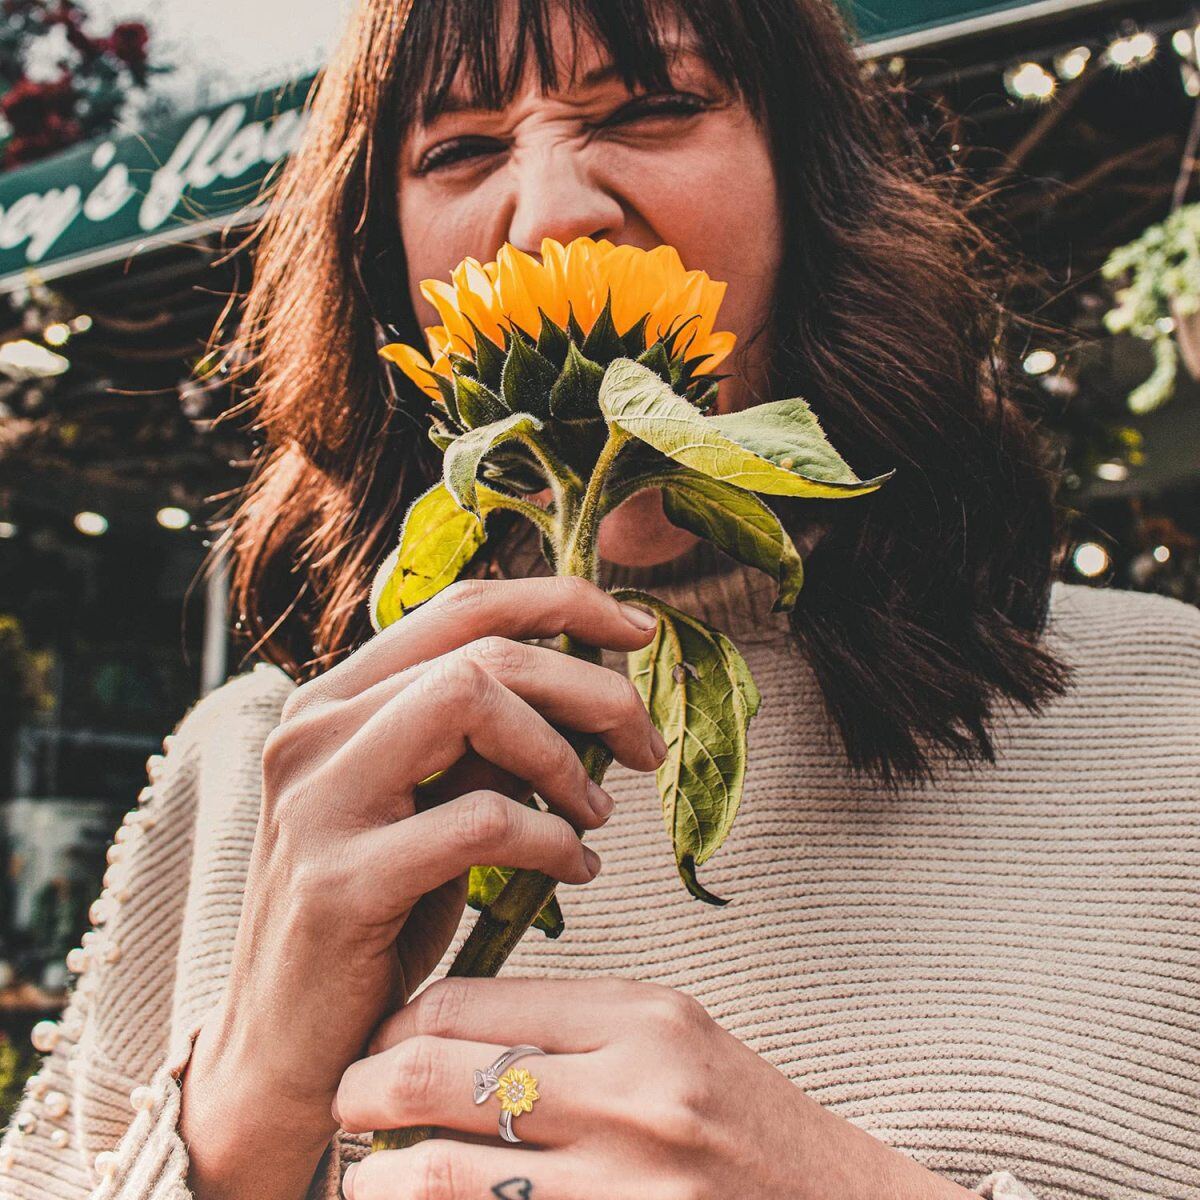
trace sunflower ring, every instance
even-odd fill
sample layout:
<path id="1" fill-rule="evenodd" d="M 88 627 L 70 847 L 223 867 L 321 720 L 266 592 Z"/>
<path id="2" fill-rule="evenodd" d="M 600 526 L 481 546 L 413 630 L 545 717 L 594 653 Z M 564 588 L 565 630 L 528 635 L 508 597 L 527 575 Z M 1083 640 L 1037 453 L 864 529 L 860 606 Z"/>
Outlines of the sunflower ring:
<path id="1" fill-rule="evenodd" d="M 474 1102 L 481 1105 L 494 1091 L 498 1096 L 501 1107 L 498 1125 L 500 1135 L 507 1141 L 515 1143 L 523 1141 L 512 1129 L 512 1117 L 532 1110 L 534 1103 L 539 1097 L 536 1080 L 526 1069 L 511 1067 L 511 1063 L 525 1055 L 547 1053 L 536 1046 L 523 1044 L 509 1048 L 484 1070 L 474 1070 Z"/>

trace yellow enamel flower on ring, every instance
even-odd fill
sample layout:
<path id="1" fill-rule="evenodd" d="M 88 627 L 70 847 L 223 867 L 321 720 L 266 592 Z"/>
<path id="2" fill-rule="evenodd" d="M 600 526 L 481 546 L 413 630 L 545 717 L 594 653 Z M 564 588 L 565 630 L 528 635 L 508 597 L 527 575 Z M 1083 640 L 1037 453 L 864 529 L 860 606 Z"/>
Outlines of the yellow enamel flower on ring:
<path id="1" fill-rule="evenodd" d="M 534 1101 L 540 1098 L 537 1089 L 537 1081 L 526 1069 L 519 1067 L 510 1067 L 499 1079 L 497 1093 L 502 1110 L 515 1115 L 532 1111 Z"/>
<path id="2" fill-rule="evenodd" d="M 431 372 L 452 380 L 451 352 L 474 358 L 477 344 L 472 324 L 497 346 L 503 343 L 504 329 L 511 323 L 537 340 L 542 328 L 541 312 L 564 328 L 571 313 L 586 335 L 601 313 L 611 290 L 611 316 L 616 329 L 623 334 L 646 316 L 645 338 L 648 345 L 689 319 L 693 322 L 686 331 L 689 358 L 699 359 L 695 374 L 710 374 L 729 354 L 737 339 L 732 332 L 714 331 L 714 320 L 728 285 L 711 279 L 704 270 L 686 270 L 675 247 L 663 244 L 649 251 L 582 236 L 565 245 L 547 236 L 541 241 L 541 262 L 507 242 L 499 248 L 496 260 L 483 264 L 468 256 L 451 272 L 451 282 L 427 278 L 420 283 L 421 293 L 436 309 L 443 323 L 424 329 L 433 362 L 414 347 L 398 342 L 382 347 L 379 355 L 394 363 L 439 405 L 443 399 Z"/>

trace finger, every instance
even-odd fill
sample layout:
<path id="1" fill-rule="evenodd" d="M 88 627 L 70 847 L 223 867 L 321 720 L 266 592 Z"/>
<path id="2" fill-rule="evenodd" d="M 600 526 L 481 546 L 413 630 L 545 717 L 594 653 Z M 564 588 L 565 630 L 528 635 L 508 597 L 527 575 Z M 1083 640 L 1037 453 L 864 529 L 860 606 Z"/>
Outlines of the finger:
<path id="1" fill-rule="evenodd" d="M 534 1044 L 555 1055 L 593 1051 L 618 1038 L 635 1007 L 658 990 L 665 998 L 686 1001 L 686 995 L 668 996 L 674 990 L 619 976 L 592 976 L 586 979 L 522 977 L 518 975 L 482 978 L 447 976 L 434 981 L 379 1023 L 368 1045 L 369 1053 L 379 1053 L 394 1044 L 421 1035 L 449 1038 L 481 1038 L 506 1044 Z"/>
<path id="2" fill-rule="evenodd" d="M 475 1071 L 483 1071 L 508 1049 L 507 1045 L 421 1035 L 396 1044 L 384 1052 L 354 1061 L 344 1072 L 336 1095 L 337 1114 L 348 1133 L 429 1125 L 480 1135 L 490 1133 L 500 1139 L 498 1122 L 505 1108 L 512 1109 L 512 1128 L 518 1137 L 532 1145 L 555 1148 L 573 1144 L 591 1123 L 604 1119 L 599 1109 L 605 1094 L 622 1090 L 615 1084 L 607 1089 L 598 1069 L 597 1055 L 524 1055 L 500 1073 L 501 1088 L 475 1103 Z"/>
<path id="3" fill-rule="evenodd" d="M 521 802 L 527 802 L 533 791 L 527 782 L 483 759 L 472 749 L 461 759 L 428 783 L 419 784 L 415 794 L 416 808 L 421 809 L 431 807 L 471 791 L 482 790 L 495 791 Z"/>
<path id="4" fill-rule="evenodd" d="M 479 637 L 494 634 L 518 640 L 547 638 L 566 633 L 589 645 L 617 650 L 636 650 L 646 645 L 656 629 L 656 618 L 643 609 L 619 601 L 591 582 L 574 576 L 504 580 L 462 580 L 446 588 L 409 615 L 384 629 L 351 655 L 305 686 L 304 705 L 354 696 L 392 674 L 422 660 L 438 656 Z"/>
<path id="5" fill-rule="evenodd" d="M 468 658 L 540 712 L 550 722 L 576 731 L 600 735 L 619 762 L 636 770 L 656 770 L 667 750 L 636 688 L 626 676 L 603 665 L 587 662 L 556 650 L 492 635 L 465 644 L 451 653 Z M 364 722 L 390 699 L 434 667 L 438 659 L 414 665 L 386 679 L 344 705 L 344 717 L 347 722 Z"/>
<path id="6" fill-rule="evenodd" d="M 578 1157 L 562 1150 L 537 1152 L 517 1146 L 464 1144 L 451 1139 L 429 1138 L 407 1149 L 375 1151 L 354 1164 L 344 1183 L 348 1200 L 423 1200 L 431 1195 L 476 1200 L 483 1197 L 498 1200 L 538 1200 L 539 1196 L 561 1200 L 592 1200 L 597 1195 L 595 1169 L 585 1167 Z"/>
<path id="7" fill-rule="evenodd" d="M 598 855 L 583 844 L 573 827 L 558 815 L 523 805 L 497 793 L 477 792 L 359 834 L 352 843 L 370 878 L 363 905 L 362 919 L 383 925 L 411 907 L 417 899 L 480 864 L 536 869 L 563 883 L 580 884 L 590 881 L 598 871 Z"/>
<path id="8" fill-rule="evenodd" d="M 323 763 L 314 779 L 318 793 L 323 782 L 368 821 L 378 819 L 380 800 L 407 799 L 419 782 L 457 762 L 469 749 L 506 771 L 529 783 L 549 806 L 584 828 L 595 828 L 607 819 L 592 807 L 592 796 L 606 797 L 602 789 L 592 783 L 572 746 L 534 708 L 504 687 L 475 662 L 448 654 L 378 711 Z"/>

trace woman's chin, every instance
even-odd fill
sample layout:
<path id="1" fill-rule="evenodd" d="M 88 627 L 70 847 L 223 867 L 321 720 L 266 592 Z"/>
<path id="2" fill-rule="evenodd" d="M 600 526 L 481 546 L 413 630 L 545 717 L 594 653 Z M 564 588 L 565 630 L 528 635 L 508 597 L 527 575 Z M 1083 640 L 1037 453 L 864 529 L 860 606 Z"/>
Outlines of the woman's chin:
<path id="1" fill-rule="evenodd" d="M 691 549 L 699 539 L 694 535 L 672 524 L 663 512 L 661 491 L 657 488 L 643 490 L 628 499 L 603 518 L 600 528 L 597 547 L 600 558 L 614 564 L 630 567 L 647 567 L 670 561 Z"/>

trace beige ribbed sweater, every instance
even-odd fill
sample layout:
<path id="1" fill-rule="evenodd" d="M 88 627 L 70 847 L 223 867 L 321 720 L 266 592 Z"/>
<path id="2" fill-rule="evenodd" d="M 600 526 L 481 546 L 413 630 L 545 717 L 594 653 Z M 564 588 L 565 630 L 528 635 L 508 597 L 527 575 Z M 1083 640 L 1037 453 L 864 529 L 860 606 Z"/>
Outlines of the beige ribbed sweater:
<path id="1" fill-rule="evenodd" d="M 729 904 L 717 909 L 687 896 L 673 863 L 651 776 L 612 766 L 605 781 L 618 803 L 610 823 L 586 835 L 605 862 L 596 881 L 560 894 L 567 930 L 555 941 L 532 930 L 506 964 L 505 973 L 581 977 L 612 972 L 681 988 L 810 1096 L 936 1172 L 994 1200 L 1182 1200 L 1200 1197 L 1200 610 L 1160 596 L 1054 584 L 1046 637 L 1076 670 L 1072 690 L 1038 717 L 1006 708 L 994 767 L 945 766 L 935 786 L 907 788 L 896 801 L 848 775 L 808 665 L 789 642 L 784 615 L 770 613 L 771 582 L 726 562 L 718 572 L 656 585 L 657 593 L 726 629 L 743 651 L 764 698 L 751 729 L 747 787 L 733 832 L 699 877 Z M 263 666 L 236 677 L 193 707 L 149 767 L 150 784 L 127 819 L 85 942 L 84 964 L 60 1021 L 34 1033 L 47 1053 L 0 1144 L 0 1197 L 16 1200 L 189 1200 L 187 1148 L 177 1133 L 181 1074 L 200 1023 L 220 997 L 229 965 L 260 800 L 260 748 L 293 684 L 277 668 Z M 309 1191 L 310 1200 L 334 1200 L 344 1167 L 369 1152 L 370 1136 L 341 1133 L 331 1143 Z M 477 915 L 469 907 L 438 971 L 442 975 Z"/>

